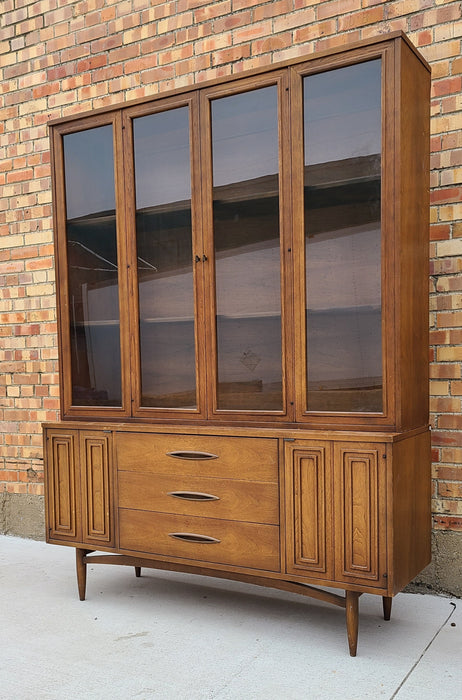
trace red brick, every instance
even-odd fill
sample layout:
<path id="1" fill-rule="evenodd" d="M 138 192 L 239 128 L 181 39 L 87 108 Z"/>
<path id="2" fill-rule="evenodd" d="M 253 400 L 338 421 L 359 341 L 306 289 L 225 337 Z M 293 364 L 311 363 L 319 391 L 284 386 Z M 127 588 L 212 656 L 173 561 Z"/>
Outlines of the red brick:
<path id="1" fill-rule="evenodd" d="M 186 74 L 194 72 L 192 71 L 204 70 L 210 67 L 211 63 L 211 57 L 208 53 L 194 58 L 176 63 L 175 64 L 175 70 L 177 77 Z"/>
<path id="2" fill-rule="evenodd" d="M 379 22 L 384 18 L 384 10 L 383 6 L 370 8 L 369 10 L 363 10 L 359 12 L 348 14 L 339 18 L 339 31 L 349 31 L 358 27 L 361 27 Z"/>
<path id="3" fill-rule="evenodd" d="M 455 258 L 443 258 L 436 260 L 430 260 L 430 275 L 452 274 L 457 273 L 462 271 L 462 260 Z"/>
<path id="4" fill-rule="evenodd" d="M 60 65 L 53 68 L 49 68 L 47 72 L 47 80 L 51 82 L 64 78 L 75 73 L 75 66 L 73 63 L 69 63 L 65 65 Z"/>
<path id="5" fill-rule="evenodd" d="M 462 84 L 462 77 L 455 77 L 433 82 L 432 90 L 432 94 L 437 97 L 442 95 L 455 94 L 460 92 Z"/>
<path id="6" fill-rule="evenodd" d="M 141 12 L 141 23 L 146 24 L 158 19 L 173 15 L 177 10 L 177 2 L 160 2 L 155 6 Z"/>
<path id="7" fill-rule="evenodd" d="M 446 481 L 440 481 L 438 485 L 438 495 L 442 498 L 462 498 L 462 482 Z"/>
<path id="8" fill-rule="evenodd" d="M 325 51 L 333 49 L 344 45 L 344 38 L 341 34 L 336 36 L 330 37 L 320 40 L 316 42 L 316 50 Z M 356 32 L 351 32 L 348 36 L 349 41 L 353 42 L 358 41 L 361 37 L 359 31 L 354 31 Z"/>
<path id="9" fill-rule="evenodd" d="M 430 193 L 430 200 L 431 204 L 439 204 L 453 202 L 460 202 L 462 199 L 462 186 L 457 188 L 442 188 L 437 190 Z"/>
<path id="10" fill-rule="evenodd" d="M 107 35 L 107 26 L 97 26 L 95 27 L 85 28 L 80 31 L 76 32 L 76 42 L 79 44 L 89 43 L 101 38 Z M 113 37 L 117 40 L 119 37 Z"/>
<path id="11" fill-rule="evenodd" d="M 19 479 L 19 472 L 17 471 L 4 470 L 0 470 L 0 481 L 18 481 Z"/>
<path id="12" fill-rule="evenodd" d="M 232 34 L 233 36 L 233 44 L 237 44 L 250 41 L 265 36 L 271 35 L 272 31 L 272 25 L 270 21 L 268 21 L 249 27 L 245 27 L 234 30 Z"/>
<path id="13" fill-rule="evenodd" d="M 292 44 L 292 37 L 290 32 L 277 35 L 252 42 L 252 55 L 256 55 L 273 52 L 279 50 L 286 48 Z"/>
<path id="14" fill-rule="evenodd" d="M 231 0 L 225 0 L 221 2 L 211 3 L 206 6 L 200 7 L 194 10 L 194 21 L 198 23 L 223 15 L 231 13 L 232 9 Z"/>
<path id="15" fill-rule="evenodd" d="M 173 35 L 162 35 L 158 37 L 156 36 L 142 41 L 140 45 L 142 54 L 150 54 L 163 49 L 173 46 L 175 43 L 175 36 Z M 132 45 L 119 50 L 122 57 L 122 51 L 128 51 L 139 50 L 139 45 Z M 110 53 L 110 60 L 122 60 L 119 56 L 117 50 Z M 123 59 L 132 57 L 130 56 L 123 56 Z"/>
<path id="16" fill-rule="evenodd" d="M 258 5 L 262 4 L 262 0 L 233 0 L 233 11 L 237 11 L 238 10 L 252 7 Z"/>
<path id="17" fill-rule="evenodd" d="M 220 33 L 242 26 L 250 24 L 251 20 L 251 14 L 250 10 L 245 12 L 237 13 L 233 13 L 232 15 L 223 18 L 219 20 L 215 20 L 213 24 L 214 33 Z"/>
<path id="18" fill-rule="evenodd" d="M 12 183 L 19 182 L 28 181 L 32 178 L 33 174 L 33 170 L 29 168 L 30 169 L 14 172 L 9 172 L 6 179 L 7 183 Z"/>
<path id="19" fill-rule="evenodd" d="M 324 2 L 318 6 L 318 13 L 317 18 L 320 20 L 339 15 L 348 14 L 361 9 L 361 0 L 334 0 L 330 2 Z"/>
<path id="20" fill-rule="evenodd" d="M 161 80 L 164 80 L 173 78 L 175 74 L 175 70 L 174 66 L 162 66 L 149 70 L 145 70 L 141 75 L 141 82 L 147 84 L 154 83 Z"/>
<path id="21" fill-rule="evenodd" d="M 294 43 L 302 43 L 316 39 L 320 37 L 332 35 L 337 32 L 337 21 L 332 19 L 321 22 L 317 22 L 311 25 L 295 30 L 293 38 Z"/>
<path id="22" fill-rule="evenodd" d="M 194 47 L 194 51 L 196 55 L 203 53 L 214 53 L 221 49 L 232 45 L 232 35 L 230 32 L 226 34 L 221 34 L 217 37 L 206 38 L 200 41 L 196 42 Z"/>
<path id="23" fill-rule="evenodd" d="M 241 45 L 220 51 L 218 51 L 212 55 L 212 61 L 214 66 L 221 64 L 226 64 L 234 62 L 250 56 L 250 44 L 243 44 Z"/>
<path id="24" fill-rule="evenodd" d="M 457 311 L 452 313 L 441 313 L 437 314 L 437 325 L 442 328 L 461 326 L 462 328 L 462 312 Z"/>
<path id="25" fill-rule="evenodd" d="M 185 12 L 181 14 L 177 14 L 173 16 L 159 21 L 157 25 L 158 33 L 171 32 L 176 30 L 182 27 L 193 25 L 194 23 L 193 12 Z"/>
<path id="26" fill-rule="evenodd" d="M 442 430 L 462 430 L 462 415 L 454 415 L 446 414 L 448 415 L 443 415 L 439 417 L 438 424 L 438 428 Z"/>
<path id="27" fill-rule="evenodd" d="M 451 230 L 450 224 L 434 224 L 430 226 L 430 239 L 434 241 L 437 240 L 446 240 L 450 238 Z"/>
<path id="28" fill-rule="evenodd" d="M 417 36 L 417 40 L 416 43 L 419 47 L 431 44 L 432 40 L 432 34 L 431 30 L 423 30 L 425 31 L 420 31 Z"/>
<path id="29" fill-rule="evenodd" d="M 267 3 L 258 7 L 253 10 L 253 19 L 257 22 L 263 19 L 284 15 L 291 12 L 293 5 L 292 0 L 278 0 L 278 1 Z"/>
<path id="30" fill-rule="evenodd" d="M 436 469 L 438 477 L 443 480 L 449 480 L 462 481 L 462 465 L 459 464 L 457 467 L 442 465 L 437 465 L 437 469 Z"/>
<path id="31" fill-rule="evenodd" d="M 209 36 L 213 33 L 213 27 L 212 23 L 204 23 L 196 26 L 184 28 L 177 31 L 174 36 L 175 42 L 178 45 L 192 41 L 196 41 L 197 39 Z"/>
<path id="32" fill-rule="evenodd" d="M 450 431 L 439 431 L 432 431 L 432 442 L 434 445 L 449 446 L 462 446 L 462 432 Z"/>
<path id="33" fill-rule="evenodd" d="M 84 60 L 78 61 L 76 65 L 76 72 L 85 72 L 90 71 L 103 66 L 107 65 L 107 57 L 103 55 L 99 56 L 93 56 Z"/>
<path id="34" fill-rule="evenodd" d="M 434 331 L 436 330 L 430 330 L 430 344 L 435 345 L 439 345 L 446 344 L 448 339 L 448 331 L 444 330 Z"/>
<path id="35" fill-rule="evenodd" d="M 462 531 L 462 517 L 441 515 L 433 515 L 433 522 L 436 530 L 443 530 Z"/>
<path id="36" fill-rule="evenodd" d="M 182 46 L 176 49 L 171 49 L 164 51 L 158 53 L 157 57 L 158 65 L 171 65 L 183 60 L 190 58 L 193 54 L 193 45 L 187 46 Z M 151 63 L 149 67 L 153 64 Z"/>
<path id="37" fill-rule="evenodd" d="M 454 364 L 440 364 L 442 365 L 432 364 L 430 367 L 430 376 L 437 379 L 440 378 L 461 378 L 461 366 L 458 364 L 452 363 Z"/>
<path id="38" fill-rule="evenodd" d="M 458 413 L 461 409 L 461 400 L 456 398 L 430 397 L 430 411 L 437 414 L 446 413 Z"/>
<path id="39" fill-rule="evenodd" d="M 107 7 L 101 10 L 101 14 L 100 12 L 102 22 L 108 22 L 116 17 L 116 9 L 113 5 L 113 7 Z"/>

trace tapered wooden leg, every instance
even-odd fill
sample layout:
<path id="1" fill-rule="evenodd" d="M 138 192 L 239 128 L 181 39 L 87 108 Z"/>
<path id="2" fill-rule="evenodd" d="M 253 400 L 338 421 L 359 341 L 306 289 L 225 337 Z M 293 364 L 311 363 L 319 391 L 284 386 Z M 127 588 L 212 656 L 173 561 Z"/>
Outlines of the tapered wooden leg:
<path id="1" fill-rule="evenodd" d="M 76 567 L 79 597 L 81 601 L 85 601 L 86 585 L 86 568 L 85 557 L 89 550 L 77 548 L 76 551 Z"/>
<path id="2" fill-rule="evenodd" d="M 135 575 L 136 577 L 140 577 L 141 575 L 141 567 L 137 566 L 135 566 Z"/>
<path id="3" fill-rule="evenodd" d="M 358 629 L 359 593 L 351 591 L 346 591 L 346 622 L 350 656 L 355 657 L 357 651 Z"/>
<path id="4" fill-rule="evenodd" d="M 383 610 L 384 620 L 388 621 L 388 619 L 389 621 L 391 616 L 392 602 L 392 597 L 385 597 L 385 595 L 382 599 L 383 603 Z"/>

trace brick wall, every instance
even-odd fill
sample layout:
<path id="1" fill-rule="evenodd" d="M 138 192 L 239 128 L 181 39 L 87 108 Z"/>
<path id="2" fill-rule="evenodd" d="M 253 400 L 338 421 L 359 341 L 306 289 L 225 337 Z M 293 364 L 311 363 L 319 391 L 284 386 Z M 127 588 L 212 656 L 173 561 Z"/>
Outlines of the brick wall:
<path id="1" fill-rule="evenodd" d="M 0 12 L 0 69 L 2 118 L 0 122 L 0 416 L 0 491 L 41 495 L 43 478 L 40 422 L 59 418 L 57 375 L 56 321 L 52 236 L 49 148 L 46 124 L 49 120 L 226 75 L 397 29 L 404 30 L 433 67 L 432 113 L 431 238 L 431 401 L 434 451 L 434 524 L 435 530 L 462 531 L 462 227 L 462 110 L 461 3 L 448 0 L 325 0 L 222 0 L 214 3 L 201 0 L 2 0 Z"/>

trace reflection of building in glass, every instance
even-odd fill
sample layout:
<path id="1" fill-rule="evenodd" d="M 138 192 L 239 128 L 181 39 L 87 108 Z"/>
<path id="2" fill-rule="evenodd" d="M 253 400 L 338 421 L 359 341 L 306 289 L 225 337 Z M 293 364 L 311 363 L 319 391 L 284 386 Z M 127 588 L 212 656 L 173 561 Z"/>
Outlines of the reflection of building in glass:
<path id="1" fill-rule="evenodd" d="M 71 319 L 71 346 L 73 385 L 73 400 L 76 405 L 120 405 L 121 399 L 120 374 L 120 346 L 117 249 L 114 212 L 104 212 L 67 221 L 67 242 L 69 299 Z"/>

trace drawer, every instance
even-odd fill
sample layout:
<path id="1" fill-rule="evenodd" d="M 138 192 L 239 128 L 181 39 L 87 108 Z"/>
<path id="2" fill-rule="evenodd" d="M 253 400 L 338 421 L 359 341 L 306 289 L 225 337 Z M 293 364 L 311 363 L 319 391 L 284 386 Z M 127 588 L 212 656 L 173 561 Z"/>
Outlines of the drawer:
<path id="1" fill-rule="evenodd" d="M 116 434 L 117 469 L 145 473 L 172 474 L 179 473 L 183 475 L 198 476 L 207 476 L 258 481 L 278 482 L 278 447 L 276 439 L 164 434 L 134 433 L 126 433 Z"/>
<path id="2" fill-rule="evenodd" d="M 120 471 L 118 477 L 119 507 L 126 508 L 157 511 L 161 512 L 272 524 L 279 524 L 279 511 L 278 485 L 274 483 L 246 481 L 205 477 L 196 477 L 173 475 L 148 474 Z"/>
<path id="3" fill-rule="evenodd" d="M 212 518 L 203 518 L 125 509 L 119 509 L 120 548 L 127 550 L 212 563 L 216 563 L 272 571 L 279 571 L 279 527 L 272 525 L 224 521 Z"/>

